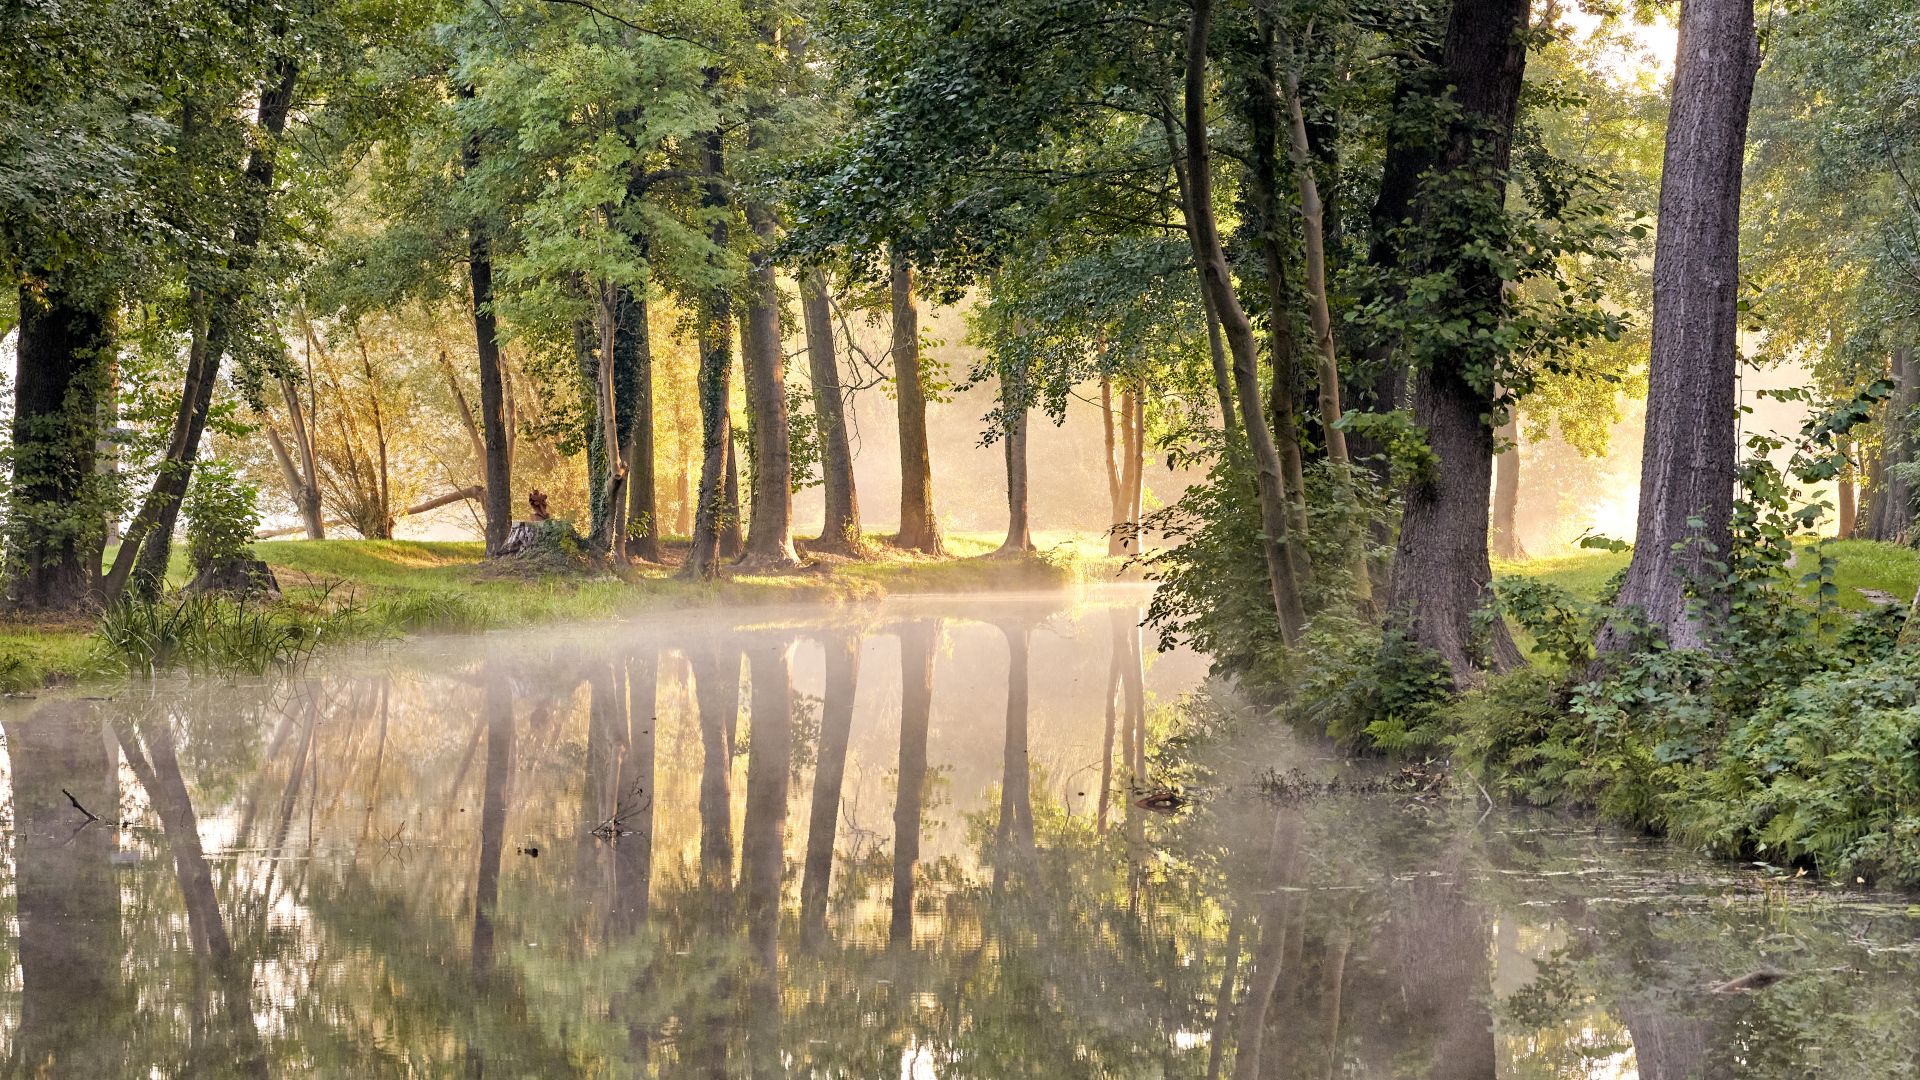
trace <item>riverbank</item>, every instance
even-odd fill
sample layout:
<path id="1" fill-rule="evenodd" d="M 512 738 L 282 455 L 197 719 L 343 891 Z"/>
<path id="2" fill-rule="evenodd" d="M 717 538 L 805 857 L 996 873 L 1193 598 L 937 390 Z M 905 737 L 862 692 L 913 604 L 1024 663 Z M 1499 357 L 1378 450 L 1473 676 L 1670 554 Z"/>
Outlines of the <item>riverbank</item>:
<path id="1" fill-rule="evenodd" d="M 29 621 L 0 619 L 0 691 L 19 691 L 198 658 L 211 668 L 258 666 L 252 660 L 306 654 L 326 641 L 375 640 L 429 632 L 474 632 L 547 623 L 607 620 L 673 607 L 791 603 L 835 604 L 871 600 L 892 594 L 1057 589 L 1139 573 L 1105 551 L 1104 537 L 1063 532 L 1035 534 L 1036 553 L 1014 557 L 992 556 L 1001 538 L 963 532 L 947 536 L 948 557 L 936 559 L 898 551 L 874 536 L 868 559 L 818 558 L 791 572 L 752 574 L 727 572 L 714 582 L 689 582 L 675 578 L 673 567 L 637 566 L 615 574 L 564 575 L 488 563 L 478 542 L 328 540 L 262 542 L 254 551 L 274 572 L 284 595 L 271 605 L 187 605 L 176 597 L 136 624 L 76 617 Z M 210 622 L 226 641 L 197 651 L 177 639 L 203 633 Z M 177 546 L 168 584 L 176 589 L 190 577 Z M 234 664 L 220 663 L 221 649 L 232 651 Z"/>

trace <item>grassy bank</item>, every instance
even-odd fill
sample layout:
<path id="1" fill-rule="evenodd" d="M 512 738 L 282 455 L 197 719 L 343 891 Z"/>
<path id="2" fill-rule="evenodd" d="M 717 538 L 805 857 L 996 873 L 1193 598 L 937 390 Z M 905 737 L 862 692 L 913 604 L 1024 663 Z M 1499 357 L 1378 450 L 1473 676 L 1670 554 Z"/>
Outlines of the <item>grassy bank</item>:
<path id="1" fill-rule="evenodd" d="M 0 690 L 18 691 L 56 682 L 185 663 L 211 670 L 254 668 L 283 657 L 304 655 L 323 641 L 373 639 L 425 632 L 471 632 L 551 622 L 611 619 L 663 608 L 719 604 L 842 603 L 901 593 L 963 592 L 984 589 L 1054 589 L 1121 574 L 1123 561 L 1106 555 L 1103 538 L 1067 533 L 1036 533 L 1037 554 L 1018 558 L 990 558 L 1000 538 L 964 533 L 947 536 L 948 559 L 931 559 L 896 551 L 875 540 L 871 559 L 819 561 L 795 571 L 773 574 L 727 574 L 715 582 L 681 582 L 670 568 L 646 567 L 621 574 L 576 576 L 507 569 L 486 562 L 478 542 L 326 540 L 262 542 L 255 553 L 272 568 L 284 592 L 281 603 L 242 612 L 234 604 L 184 603 L 178 596 L 149 611 L 107 618 L 0 622 Z M 177 549 L 168 584 L 177 588 L 190 577 Z"/>

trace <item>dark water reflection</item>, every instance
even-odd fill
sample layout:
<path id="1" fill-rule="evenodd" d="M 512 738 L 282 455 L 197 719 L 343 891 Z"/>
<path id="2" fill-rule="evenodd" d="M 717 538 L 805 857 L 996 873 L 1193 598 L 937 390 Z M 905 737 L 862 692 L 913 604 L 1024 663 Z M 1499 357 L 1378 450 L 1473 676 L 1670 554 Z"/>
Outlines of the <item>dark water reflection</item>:
<path id="1" fill-rule="evenodd" d="M 449 640 L 336 658 L 288 681 L 179 683 L 2 705 L 10 816 L 0 880 L 0 1068 L 17 1077 L 1195 1077 L 1866 1077 L 1911 1075 L 1920 1054 L 1920 909 L 1712 864 L 1576 823 L 1410 792 L 1214 701 L 1200 658 L 1143 650 L 1137 592 L 1086 597 L 892 602 L 868 609 L 675 614 L 636 624 Z M 1167 817 L 1136 805 L 1145 786 L 1198 786 L 1197 805 Z M 1705 988 L 1766 964 L 1794 974 L 1760 993 L 1716 996 Z M 1255 795 L 1253 780 L 1271 766 L 1286 772 L 1290 798 Z"/>

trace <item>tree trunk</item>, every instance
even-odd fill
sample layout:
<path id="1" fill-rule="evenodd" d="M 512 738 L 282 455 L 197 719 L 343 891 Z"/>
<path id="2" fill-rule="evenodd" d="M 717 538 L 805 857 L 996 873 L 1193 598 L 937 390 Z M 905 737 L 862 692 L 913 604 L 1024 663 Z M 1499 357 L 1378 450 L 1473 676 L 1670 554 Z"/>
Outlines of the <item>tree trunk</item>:
<path id="1" fill-rule="evenodd" d="M 1703 648 L 1712 614 L 1689 611 L 1687 586 L 1716 576 L 1708 564 L 1727 560 L 1736 465 L 1738 222 L 1745 140 L 1753 82 L 1759 59 L 1751 0 L 1690 0 L 1681 8 L 1677 56 L 1663 163 L 1653 279 L 1652 344 L 1637 534 L 1631 563 L 1616 604 L 1636 609 L 1678 649 Z M 1624 636 L 1611 628 L 1602 634 L 1602 646 L 1624 647 Z"/>
<path id="2" fill-rule="evenodd" d="M 801 281 L 802 301 L 811 388 L 814 400 L 825 502 L 825 522 L 819 539 L 811 545 L 814 549 L 850 556 L 862 554 L 865 550 L 841 383 L 825 275 L 817 269 L 809 271 Z"/>
<path id="3" fill-rule="evenodd" d="M 1249 320 L 1235 296 L 1213 209 L 1206 117 L 1206 54 L 1214 0 L 1196 0 L 1188 35 L 1185 80 L 1185 112 L 1187 140 L 1183 189 L 1190 237 L 1205 288 L 1223 328 L 1232 353 L 1236 395 L 1251 448 L 1264 534 L 1263 548 L 1282 642 L 1292 646 L 1304 628 L 1306 617 L 1294 565 L 1280 459 L 1263 412 L 1257 372 L 1257 345 Z"/>
<path id="4" fill-rule="evenodd" d="M 495 554 L 505 542 L 513 521 L 511 481 L 511 440 L 505 415 L 503 370 L 493 292 L 490 239 L 484 223 L 477 220 L 469 225 L 469 274 L 479 376 L 483 444 L 485 548 L 489 555 Z M 469 173 L 479 165 L 477 144 L 470 140 L 465 164 Z"/>
<path id="5" fill-rule="evenodd" d="M 720 553 L 722 558 L 728 561 L 738 560 L 744 553 L 743 515 L 741 505 L 738 465 L 738 443 L 730 439 L 727 449 L 725 484 L 723 493 L 724 513 L 720 538 Z"/>
<path id="6" fill-rule="evenodd" d="M 900 528 L 895 541 L 897 547 L 934 556 L 945 555 L 942 533 L 934 509 L 929 449 L 926 427 L 926 398 L 920 359 L 918 315 L 913 290 L 911 269 L 904 256 L 896 252 L 891 257 L 892 353 L 894 368 L 901 468 Z"/>
<path id="7" fill-rule="evenodd" d="M 653 404 L 653 363 L 647 301 L 645 289 L 621 289 L 615 341 L 616 377 L 620 378 L 619 403 L 621 450 L 627 468 L 627 527 L 616 555 L 657 563 L 661 561 L 659 539 L 655 460 L 656 456 Z"/>
<path id="8" fill-rule="evenodd" d="M 1261 62 L 1250 75 L 1242 101 L 1249 142 L 1245 174 L 1246 198 L 1267 285 L 1269 340 L 1273 371 L 1269 389 L 1268 414 L 1280 458 L 1292 529 L 1303 538 L 1306 534 L 1307 519 L 1303 456 L 1297 426 L 1294 390 L 1297 379 L 1294 298 L 1289 282 L 1287 212 L 1281 201 L 1278 189 L 1276 120 L 1279 98 L 1272 62 L 1274 31 L 1270 18 L 1260 18 L 1262 39 Z M 1303 547 L 1297 547 L 1292 556 L 1297 577 L 1304 583 L 1312 577 Z"/>
<path id="9" fill-rule="evenodd" d="M 1003 448 L 1006 467 L 1009 520 L 1007 535 L 996 554 L 1014 554 L 1034 551 L 1029 522 L 1029 501 L 1027 436 L 1029 409 L 1018 405 L 1018 411 L 1007 431 L 1002 434 Z"/>
<path id="10" fill-rule="evenodd" d="M 718 643 L 686 652 L 694 673 L 696 703 L 702 746 L 702 768 L 699 799 L 700 836 L 699 853 L 702 880 L 709 888 L 724 888 L 731 883 L 733 867 L 731 773 L 738 709 L 740 657 L 736 647 Z"/>
<path id="11" fill-rule="evenodd" d="M 70 610 L 85 606 L 98 572 L 98 543 L 103 534 L 105 515 L 89 509 L 99 428 L 99 393 L 112 349 L 107 311 L 52 282 L 41 291 L 22 285 L 19 297 L 20 320 L 12 424 L 12 492 L 7 514 L 8 596 L 11 607 L 27 610 Z"/>
<path id="12" fill-rule="evenodd" d="M 1851 440 L 1841 439 L 1837 446 L 1845 460 L 1837 480 L 1838 518 L 1836 532 L 1836 538 L 1849 539 L 1855 534 L 1857 522 L 1856 489 L 1856 474 L 1854 461 L 1855 447 Z"/>
<path id="13" fill-rule="evenodd" d="M 777 239 L 775 221 L 767 208 L 750 203 L 747 218 L 764 249 L 755 257 L 745 311 L 743 359 L 753 434 L 751 517 L 742 564 L 757 570 L 783 569 L 799 565 L 792 537 L 791 448 L 779 295 L 768 250 Z"/>
<path id="14" fill-rule="evenodd" d="M 1912 529 L 1914 514 L 1913 486 L 1902 470 L 1889 467 L 1910 465 L 1915 459 L 1914 410 L 1920 403 L 1920 372 L 1916 372 L 1911 350 L 1901 346 L 1892 351 L 1891 368 L 1894 392 L 1887 405 L 1882 424 L 1882 458 L 1879 474 L 1879 494 L 1871 524 L 1870 539 L 1896 543 L 1905 543 Z"/>
<path id="15" fill-rule="evenodd" d="M 1006 719 L 1004 732 L 1001 795 L 997 828 L 994 879 L 996 889 L 1004 884 L 1015 862 L 1033 851 L 1035 836 L 1032 807 L 1029 749 L 1029 678 L 1031 625 L 1023 624 L 1002 626 L 1008 645 L 1009 663 Z"/>
<path id="16" fill-rule="evenodd" d="M 911 949 L 913 932 L 913 902 L 927 772 L 927 746 L 932 698 L 934 653 L 941 633 L 938 620 L 907 622 L 899 630 L 902 677 L 902 698 L 894 818 L 894 841 L 889 943 L 896 948 Z"/>
<path id="17" fill-rule="evenodd" d="M 162 464 L 100 589 L 103 600 L 116 601 L 131 581 L 146 596 L 159 592 L 169 561 L 172 535 L 189 483 L 211 404 L 221 361 L 237 332 L 246 280 L 265 229 L 268 204 L 275 192 L 275 156 L 291 107 L 298 67 L 289 56 L 275 58 L 256 109 L 256 122 L 263 136 L 250 152 L 241 177 L 241 207 L 237 213 L 228 258 L 216 290 L 204 299 L 206 316 L 199 350 L 190 350 L 186 380 Z"/>
<path id="18" fill-rule="evenodd" d="M 1412 482 L 1406 495 L 1394 566 L 1389 619 L 1414 642 L 1436 653 L 1459 685 L 1467 683 L 1484 664 L 1500 671 L 1524 662 L 1502 621 L 1479 625 L 1491 596 L 1488 527 L 1494 436 L 1487 418 L 1495 412 L 1493 382 L 1484 368 L 1491 360 L 1484 349 L 1458 348 L 1423 362 L 1414 380 L 1414 415 L 1438 461 L 1430 476 Z M 1526 0 L 1485 0 L 1454 4 L 1443 44 L 1442 68 L 1458 110 L 1430 179 L 1420 187 L 1414 206 L 1415 226 L 1430 237 L 1427 246 L 1453 260 L 1454 316 L 1477 322 L 1499 317 L 1503 305 L 1502 280 L 1494 267 L 1469 253 L 1488 238 L 1479 222 L 1501 212 L 1525 58 Z M 1416 274 L 1432 267 L 1409 267 Z"/>
<path id="19" fill-rule="evenodd" d="M 701 304 L 700 352 L 697 387 L 702 425 L 702 461 L 689 549 L 678 575 L 684 579 L 710 579 L 717 576 L 722 556 L 722 532 L 726 530 L 726 498 L 732 473 L 730 395 L 732 325 L 730 293 L 723 286 L 710 289 Z M 707 136 L 704 154 L 707 179 L 703 204 L 714 217 L 710 236 L 715 248 L 724 251 L 728 240 L 728 224 L 722 212 L 726 205 L 722 135 L 717 130 Z"/>
<path id="20" fill-rule="evenodd" d="M 1510 408 L 1506 420 L 1497 432 L 1497 438 L 1502 448 L 1495 459 L 1495 471 L 1492 534 L 1493 554 L 1506 561 L 1521 561 L 1528 557 L 1517 531 L 1517 503 L 1520 481 L 1519 430 L 1515 413 Z"/>
<path id="21" fill-rule="evenodd" d="M 1123 497 L 1121 462 L 1116 458 L 1115 425 L 1111 378 L 1103 374 L 1100 381 L 1104 455 L 1103 462 L 1107 483 L 1110 511 L 1109 516 L 1110 526 L 1107 532 L 1109 557 L 1127 554 L 1127 541 L 1125 530 L 1127 506 Z"/>

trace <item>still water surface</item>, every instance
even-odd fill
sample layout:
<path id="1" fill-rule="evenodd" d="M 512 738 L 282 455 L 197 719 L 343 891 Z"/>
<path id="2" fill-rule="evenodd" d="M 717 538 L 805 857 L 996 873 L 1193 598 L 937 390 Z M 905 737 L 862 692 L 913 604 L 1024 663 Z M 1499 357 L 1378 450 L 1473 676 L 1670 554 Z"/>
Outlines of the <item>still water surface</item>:
<path id="1" fill-rule="evenodd" d="M 1117 588 L 1083 595 L 897 600 L 862 608 L 667 613 L 636 623 L 434 640 L 334 655 L 296 677 L 249 681 L 195 679 L 3 703 L 7 827 L 0 834 L 0 1068 L 17 1077 L 841 1077 L 864 1078 L 1285 1077 L 1868 1077 L 1913 1075 L 1920 1056 L 1920 908 L 1694 858 L 1565 818 L 1500 811 L 1276 731 L 1207 679 L 1203 657 L 1155 653 L 1137 627 L 1145 594 Z M 1708 987 L 1768 966 L 1791 975 L 1754 993 L 1713 994 Z M 1162 787 L 1196 796 L 1172 815 L 1139 805 Z"/>

